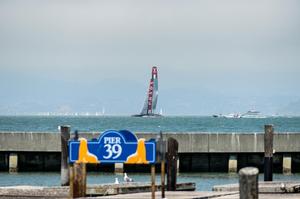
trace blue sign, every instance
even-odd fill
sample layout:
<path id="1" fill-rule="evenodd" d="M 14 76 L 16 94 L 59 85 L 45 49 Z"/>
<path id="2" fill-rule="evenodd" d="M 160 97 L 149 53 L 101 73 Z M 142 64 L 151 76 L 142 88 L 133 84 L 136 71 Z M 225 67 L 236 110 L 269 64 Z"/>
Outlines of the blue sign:
<path id="1" fill-rule="evenodd" d="M 69 162 L 72 163 L 76 162 L 81 163 L 117 163 L 140 164 L 144 164 L 155 163 L 156 157 L 156 144 L 154 139 L 147 141 L 143 138 L 139 139 L 131 132 L 126 130 L 117 131 L 113 130 L 108 130 L 101 134 L 99 138 L 97 139 L 87 141 L 85 138 L 80 138 L 76 140 L 69 141 Z"/>

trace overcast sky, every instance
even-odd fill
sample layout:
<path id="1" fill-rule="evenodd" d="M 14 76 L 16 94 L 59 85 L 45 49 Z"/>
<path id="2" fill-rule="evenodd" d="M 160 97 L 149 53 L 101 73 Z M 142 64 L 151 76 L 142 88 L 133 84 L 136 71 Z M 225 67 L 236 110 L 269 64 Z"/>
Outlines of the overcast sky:
<path id="1" fill-rule="evenodd" d="M 87 112 L 101 112 L 103 106 L 108 114 L 132 114 L 140 112 L 148 85 L 152 65 L 158 66 L 159 88 L 158 109 L 162 108 L 165 114 L 195 114 L 206 115 L 218 113 L 243 112 L 249 109 L 257 109 L 267 114 L 284 112 L 285 107 L 300 100 L 299 86 L 300 80 L 300 1 L 294 0 L 255 0 L 243 1 L 239 0 L 175 1 L 85 1 L 46 1 L 0 0 L 0 114 L 47 112 Z"/>

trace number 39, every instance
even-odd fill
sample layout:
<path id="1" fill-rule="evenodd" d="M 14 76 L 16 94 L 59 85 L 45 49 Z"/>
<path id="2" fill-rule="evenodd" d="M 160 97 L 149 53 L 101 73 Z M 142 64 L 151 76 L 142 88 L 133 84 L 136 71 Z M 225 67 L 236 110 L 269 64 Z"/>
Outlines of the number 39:
<path id="1" fill-rule="evenodd" d="M 108 144 L 104 145 L 104 148 L 106 148 L 106 152 L 109 153 L 105 156 L 102 157 L 105 159 L 110 159 L 112 156 L 112 159 L 116 159 L 117 158 L 121 155 L 122 151 L 122 147 L 118 144 L 110 145 L 111 144 Z"/>

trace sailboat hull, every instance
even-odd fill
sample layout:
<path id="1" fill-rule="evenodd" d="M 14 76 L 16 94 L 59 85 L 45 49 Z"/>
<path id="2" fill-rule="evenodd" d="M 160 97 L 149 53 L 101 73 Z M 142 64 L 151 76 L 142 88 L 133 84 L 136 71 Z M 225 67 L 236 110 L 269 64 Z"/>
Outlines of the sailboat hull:
<path id="1" fill-rule="evenodd" d="M 132 117 L 164 117 L 162 115 L 158 114 L 135 114 L 137 115 L 132 115 Z"/>

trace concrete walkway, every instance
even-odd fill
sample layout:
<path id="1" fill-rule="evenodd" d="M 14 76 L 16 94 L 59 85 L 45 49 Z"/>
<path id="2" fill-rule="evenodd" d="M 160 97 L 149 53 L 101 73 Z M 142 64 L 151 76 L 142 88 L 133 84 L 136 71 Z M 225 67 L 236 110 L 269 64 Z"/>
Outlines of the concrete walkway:
<path id="1" fill-rule="evenodd" d="M 221 199 L 223 196 L 233 196 L 239 194 L 236 192 L 207 192 L 187 191 L 167 191 L 166 194 L 166 198 L 171 199 L 189 199 L 213 198 L 218 197 L 218 199 L 220 195 Z M 105 199 L 109 198 L 114 199 L 151 199 L 151 192 L 148 192 L 144 193 L 124 194 L 116 195 L 101 197 L 97 197 L 99 199 Z M 162 198 L 161 197 L 161 192 L 156 192 L 155 198 L 158 199 Z M 89 197 L 89 199 L 94 199 L 95 197 Z"/>
<path id="2" fill-rule="evenodd" d="M 237 192 L 184 192 L 178 191 L 176 192 L 166 192 L 166 198 L 171 199 L 207 199 L 211 198 L 216 199 L 239 199 L 239 193 Z M 109 196 L 101 197 L 97 197 L 97 199 L 109 199 L 107 198 L 114 199 L 151 199 L 151 193 L 146 193 L 124 194 Z M 300 198 L 300 194 L 284 193 L 286 194 L 273 194 L 269 193 L 271 194 L 259 194 L 259 198 L 262 199 L 280 199 L 284 198 L 285 199 L 298 199 Z M 161 199 L 161 194 L 160 192 L 156 192 L 156 194 L 155 198 L 157 199 Z M 89 197 L 89 199 L 95 199 L 95 197 Z"/>

